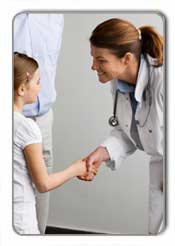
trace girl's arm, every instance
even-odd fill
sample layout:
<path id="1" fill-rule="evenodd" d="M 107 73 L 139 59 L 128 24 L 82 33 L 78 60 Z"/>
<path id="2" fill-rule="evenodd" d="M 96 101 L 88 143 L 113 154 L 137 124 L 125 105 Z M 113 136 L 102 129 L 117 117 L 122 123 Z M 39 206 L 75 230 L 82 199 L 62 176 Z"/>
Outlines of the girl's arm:
<path id="1" fill-rule="evenodd" d="M 85 161 L 80 160 L 75 162 L 67 168 L 65 170 L 51 174 L 48 174 L 47 169 L 44 162 L 42 150 L 42 144 L 33 144 L 26 146 L 24 149 L 24 153 L 25 157 L 32 179 L 32 180 L 36 187 L 39 192 L 46 192 L 55 188 L 61 185 L 73 177 L 86 174 L 86 166 Z"/>

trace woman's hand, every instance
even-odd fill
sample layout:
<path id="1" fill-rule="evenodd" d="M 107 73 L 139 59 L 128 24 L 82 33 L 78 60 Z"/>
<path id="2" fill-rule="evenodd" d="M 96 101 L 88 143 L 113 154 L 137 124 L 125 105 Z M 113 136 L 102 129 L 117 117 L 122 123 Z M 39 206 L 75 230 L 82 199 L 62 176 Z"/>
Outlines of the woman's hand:
<path id="1" fill-rule="evenodd" d="M 93 171 L 95 166 L 96 173 L 99 168 L 102 162 L 106 160 L 109 160 L 110 158 L 109 154 L 106 148 L 101 146 L 99 147 L 91 153 L 84 159 L 86 162 L 87 172 L 88 172 L 87 174 L 82 176 L 80 175 L 78 178 L 82 180 L 89 181 L 93 180 L 94 176 Z"/>
<path id="2" fill-rule="evenodd" d="M 88 174 L 87 169 L 86 163 L 85 160 L 79 160 L 75 162 L 71 165 L 70 169 L 71 168 L 74 172 L 74 176 L 86 176 Z M 96 175 L 96 167 L 94 167 L 96 166 L 92 167 L 91 172 L 93 175 Z"/>

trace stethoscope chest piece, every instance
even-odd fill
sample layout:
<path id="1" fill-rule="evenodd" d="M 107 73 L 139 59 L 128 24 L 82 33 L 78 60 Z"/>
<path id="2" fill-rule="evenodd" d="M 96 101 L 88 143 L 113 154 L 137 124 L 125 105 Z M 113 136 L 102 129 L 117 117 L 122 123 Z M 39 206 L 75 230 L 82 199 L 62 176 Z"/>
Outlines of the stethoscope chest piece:
<path id="1" fill-rule="evenodd" d="M 118 125 L 118 122 L 116 114 L 117 105 L 118 93 L 116 89 L 115 99 L 114 104 L 113 115 L 109 118 L 108 122 L 110 126 L 115 127 Z"/>
<path id="2" fill-rule="evenodd" d="M 152 102 L 152 97 L 150 89 L 150 66 L 148 60 L 147 62 L 147 58 L 145 58 L 148 66 L 148 83 L 147 88 L 146 88 L 148 93 L 148 97 L 149 99 L 146 98 L 146 94 L 145 93 L 145 97 L 144 101 L 147 101 L 147 99 L 149 103 L 148 112 L 146 116 L 146 118 L 142 125 L 141 123 L 140 125 L 140 122 L 139 125 L 140 127 L 144 127 L 146 122 L 147 122 L 148 116 L 149 116 Z M 110 126 L 115 127 L 118 125 L 118 120 L 116 114 L 117 106 L 118 94 L 118 90 L 116 90 L 114 103 L 113 114 L 109 119 L 108 122 Z M 146 93 L 146 90 L 145 91 Z"/>
<path id="3" fill-rule="evenodd" d="M 114 127 L 118 125 L 118 121 L 116 117 L 115 116 L 111 116 L 109 119 L 109 121 L 108 121 L 110 126 Z"/>

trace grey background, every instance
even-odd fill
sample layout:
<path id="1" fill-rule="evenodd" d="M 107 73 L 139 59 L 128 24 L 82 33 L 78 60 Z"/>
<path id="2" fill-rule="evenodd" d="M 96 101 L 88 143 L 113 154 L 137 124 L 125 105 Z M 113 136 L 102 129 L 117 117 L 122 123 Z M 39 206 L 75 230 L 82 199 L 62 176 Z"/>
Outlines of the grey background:
<path id="1" fill-rule="evenodd" d="M 92 31 L 99 23 L 110 18 L 119 18 L 128 20 L 138 27 L 145 25 L 153 25 L 159 32 L 163 34 L 163 21 L 161 16 L 157 13 L 129 12 L 110 12 L 106 13 L 98 12 L 81 12 L 75 13 L 65 13 L 65 24 L 64 28 L 61 52 L 58 65 L 56 81 L 57 98 L 54 108 L 54 127 L 53 131 L 54 159 L 54 171 L 62 170 L 75 160 L 84 157 L 98 146 L 110 132 L 110 128 L 107 122 L 113 111 L 113 106 L 112 97 L 110 93 L 110 82 L 104 85 L 99 83 L 95 72 L 91 70 L 92 59 L 90 55 L 89 43 L 88 39 Z M 84 182 L 75 178 L 70 181 L 61 187 L 51 192 L 50 210 L 48 224 L 52 226 L 98 232 L 129 234 L 148 234 L 148 214 L 149 156 L 142 152 L 137 151 L 124 162 L 118 171 L 112 171 L 104 165 L 102 165 L 95 179 L 91 182 Z"/>

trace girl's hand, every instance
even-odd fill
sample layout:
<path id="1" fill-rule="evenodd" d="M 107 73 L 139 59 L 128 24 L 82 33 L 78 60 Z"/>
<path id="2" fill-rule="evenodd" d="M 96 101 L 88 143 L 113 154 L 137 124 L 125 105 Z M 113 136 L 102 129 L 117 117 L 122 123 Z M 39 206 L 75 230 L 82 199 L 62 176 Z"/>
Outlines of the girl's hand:
<path id="1" fill-rule="evenodd" d="M 84 160 L 79 160 L 75 162 L 74 162 L 72 166 L 72 168 L 73 168 L 75 172 L 75 176 L 87 176 L 88 174 L 87 170 L 86 161 Z M 96 175 L 97 171 L 96 167 L 94 167 L 96 166 L 92 167 L 91 172 L 93 175 Z"/>
<path id="2" fill-rule="evenodd" d="M 95 168 L 96 174 L 100 166 L 103 161 L 110 159 L 110 157 L 106 148 L 101 146 L 100 146 L 91 153 L 85 158 L 84 159 L 86 162 L 87 171 L 88 171 L 87 175 L 80 175 L 78 178 L 85 181 L 92 181 L 95 175 L 94 175 L 92 170 L 94 170 Z"/>

